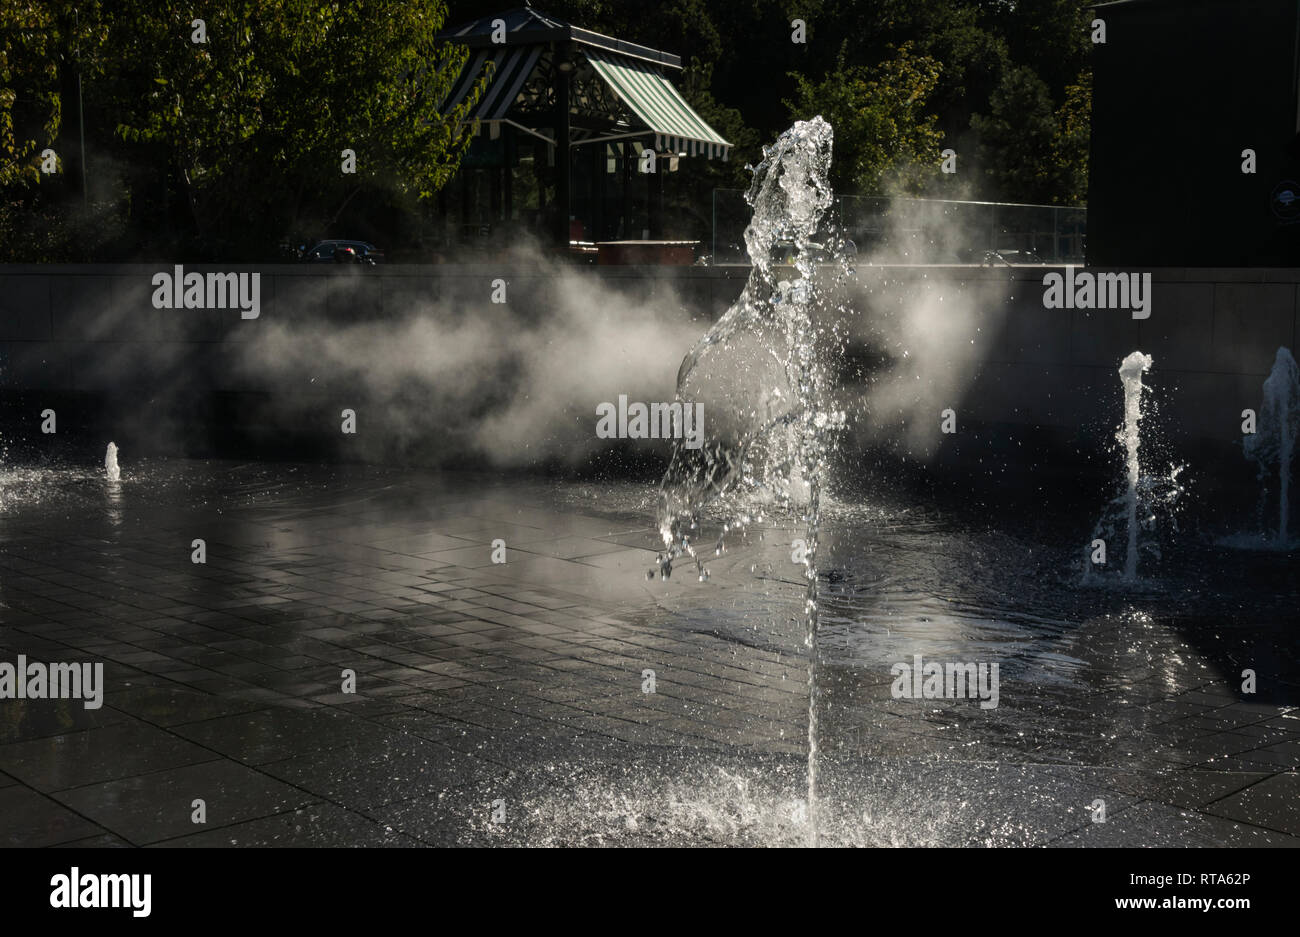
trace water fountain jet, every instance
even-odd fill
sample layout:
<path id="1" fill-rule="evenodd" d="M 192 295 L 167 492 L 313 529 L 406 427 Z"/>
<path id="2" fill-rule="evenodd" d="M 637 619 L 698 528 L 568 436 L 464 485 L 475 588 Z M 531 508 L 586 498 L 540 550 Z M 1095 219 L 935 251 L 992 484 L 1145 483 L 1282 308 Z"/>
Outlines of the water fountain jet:
<path id="1" fill-rule="evenodd" d="M 118 462 L 118 448 L 115 443 L 110 442 L 107 446 L 104 463 L 105 467 L 106 477 L 109 482 L 119 482 L 121 479 L 121 474 Z"/>
<path id="2" fill-rule="evenodd" d="M 1126 469 L 1128 486 L 1125 498 L 1127 523 L 1127 548 L 1124 578 L 1126 582 L 1134 582 L 1137 576 L 1138 554 L 1138 488 L 1141 477 L 1141 470 L 1138 452 L 1140 444 L 1141 396 L 1143 391 L 1142 376 L 1153 365 L 1152 357 L 1135 350 L 1123 360 L 1119 369 L 1124 391 L 1124 423 L 1118 435 L 1120 442 L 1124 445 L 1126 454 Z"/>
<path id="3" fill-rule="evenodd" d="M 816 559 L 821 485 L 829 433 L 843 425 L 843 414 L 825 412 L 822 393 L 824 381 L 812 312 L 820 300 L 813 279 L 816 263 L 809 247 L 833 198 L 828 179 L 833 138 L 831 125 L 818 117 L 796 123 L 765 150 L 746 198 L 754 212 L 744 237 L 753 268 L 742 295 L 685 357 L 678 373 L 677 400 L 684 405 L 702 404 L 708 432 L 705 445 L 691 450 L 678 442 L 661 486 L 657 520 L 665 548 L 659 559 L 660 577 L 668 578 L 675 558 L 689 556 L 705 580 L 703 561 L 691 541 L 706 508 L 722 500 L 728 516 L 714 550 L 720 554 L 724 535 L 744 528 L 752 514 L 800 505 L 806 526 L 804 560 L 804 642 L 809 652 L 809 733 L 807 822 L 810 842 L 816 845 L 816 642 L 818 618 Z M 774 268 L 774 250 L 794 244 L 797 278 L 778 281 Z M 744 498 L 763 506 L 751 512 Z"/>
<path id="4" fill-rule="evenodd" d="M 1279 503 L 1278 526 L 1274 544 L 1284 547 L 1289 543 L 1289 490 L 1292 461 L 1297 434 L 1300 429 L 1300 369 L 1290 351 L 1284 347 L 1279 347 L 1272 370 L 1263 385 L 1263 399 L 1256 433 L 1245 436 L 1243 442 L 1244 455 L 1259 465 L 1259 477 L 1262 484 L 1272 468 L 1276 465 Z"/>

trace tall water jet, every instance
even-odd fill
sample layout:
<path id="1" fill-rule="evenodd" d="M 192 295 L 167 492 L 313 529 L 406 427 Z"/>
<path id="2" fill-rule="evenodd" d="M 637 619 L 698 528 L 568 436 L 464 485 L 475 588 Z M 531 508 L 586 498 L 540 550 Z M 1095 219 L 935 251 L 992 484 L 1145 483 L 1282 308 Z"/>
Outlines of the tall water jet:
<path id="1" fill-rule="evenodd" d="M 831 125 L 819 117 L 795 123 L 765 150 L 745 200 L 754 210 L 744 238 L 753 269 L 741 297 L 686 355 L 679 370 L 676 397 L 685 406 L 703 404 L 705 443 L 690 450 L 679 440 L 661 486 L 657 520 L 665 549 L 658 560 L 661 578 L 670 576 L 675 558 L 691 557 L 702 581 L 708 574 L 693 542 L 705 508 L 720 502 L 724 519 L 713 552 L 722 553 L 725 536 L 766 511 L 802 505 L 805 524 L 805 643 L 809 651 L 808 823 L 810 842 L 816 843 L 816 642 L 818 618 L 816 565 L 821 480 L 828 432 L 843 424 L 843 414 L 823 410 L 823 376 L 812 312 L 819 300 L 813 278 L 816 263 L 809 246 L 833 197 L 828 179 L 833 138 Z M 778 282 L 772 266 L 774 249 L 786 250 L 793 244 L 797 278 Z"/>
<path id="2" fill-rule="evenodd" d="M 1263 400 L 1255 433 L 1244 436 L 1243 447 L 1245 456 L 1258 464 L 1260 481 L 1264 484 L 1271 469 L 1275 466 L 1278 479 L 1279 512 L 1276 545 L 1285 546 L 1289 541 L 1289 490 L 1292 460 L 1296 438 L 1300 428 L 1300 369 L 1290 351 L 1284 347 L 1279 347 L 1272 370 L 1263 385 Z"/>
<path id="3" fill-rule="evenodd" d="M 787 506 L 805 490 L 811 502 L 811 447 L 816 443 L 817 392 L 820 379 L 811 314 L 815 298 L 810 276 L 815 265 L 806 248 L 832 198 L 828 178 L 832 139 L 831 125 L 818 118 L 796 124 L 765 150 L 746 198 L 754 213 L 744 236 L 753 268 L 741 297 L 685 356 L 678 373 L 677 398 L 684 405 L 702 403 L 706 437 L 702 446 L 691 450 L 678 441 L 660 491 L 657 518 L 665 549 L 660 566 L 662 575 L 671 574 L 673 559 L 686 554 L 699 561 L 693 542 L 703 508 L 738 489 L 758 496 L 753 503 Z M 773 267 L 774 247 L 793 243 L 797 251 L 797 280 L 777 282 Z M 733 518 L 742 522 L 750 507 L 732 497 Z M 735 526 L 724 522 L 723 533 Z"/>
<path id="4" fill-rule="evenodd" d="M 121 478 L 120 468 L 118 462 L 118 448 L 115 443 L 110 442 L 107 446 L 104 463 L 107 480 L 111 482 L 119 482 Z"/>
<path id="5" fill-rule="evenodd" d="M 1128 486 L 1126 496 L 1127 536 L 1127 549 L 1124 579 L 1131 582 L 1136 579 L 1138 560 L 1138 489 L 1141 478 L 1141 470 L 1139 457 L 1141 408 L 1141 396 L 1143 391 L 1142 374 L 1151 368 L 1153 358 L 1135 350 L 1123 360 L 1119 369 L 1124 391 L 1124 423 L 1119 432 L 1119 438 L 1125 449 Z"/>

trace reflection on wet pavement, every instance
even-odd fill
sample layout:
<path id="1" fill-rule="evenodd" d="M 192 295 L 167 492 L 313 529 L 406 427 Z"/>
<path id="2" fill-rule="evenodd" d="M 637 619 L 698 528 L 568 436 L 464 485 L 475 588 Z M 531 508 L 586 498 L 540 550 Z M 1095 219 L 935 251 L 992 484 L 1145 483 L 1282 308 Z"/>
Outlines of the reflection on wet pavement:
<path id="1" fill-rule="evenodd" d="M 0 844 L 17 845 L 801 844 L 805 841 L 806 652 L 802 645 L 802 582 L 790 554 L 798 523 L 769 517 L 709 562 L 710 578 L 647 579 L 657 548 L 653 485 L 560 482 L 400 470 L 175 461 L 131 468 L 113 493 L 93 473 L 12 470 L 0 482 L 0 661 L 104 662 L 104 707 L 86 710 L 80 700 L 0 699 Z M 1293 557 L 1189 546 L 1178 564 L 1127 591 L 1082 586 L 1071 550 L 1046 547 L 964 518 L 922 516 L 881 504 L 827 510 L 818 696 L 822 842 L 853 844 L 1300 844 L 1300 668 L 1293 622 L 1298 593 Z M 974 699 L 894 698 L 891 666 L 919 655 L 937 662 L 997 662 L 999 706 L 985 709 Z M 1256 672 L 1256 693 L 1241 692 L 1245 669 Z M 192 563 L 195 539 L 204 540 L 206 563 Z M 205 801 L 205 822 L 193 822 L 195 799 Z"/>

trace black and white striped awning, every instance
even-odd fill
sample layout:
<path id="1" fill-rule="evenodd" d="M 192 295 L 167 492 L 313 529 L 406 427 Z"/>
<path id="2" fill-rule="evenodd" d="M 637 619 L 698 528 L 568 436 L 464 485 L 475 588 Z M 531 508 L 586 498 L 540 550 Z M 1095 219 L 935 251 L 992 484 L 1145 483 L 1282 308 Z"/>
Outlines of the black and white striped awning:
<path id="1" fill-rule="evenodd" d="M 689 106 L 683 97 L 655 65 L 632 57 L 595 49 L 584 49 L 583 53 L 596 73 L 635 116 L 633 123 L 615 136 L 597 139 L 624 138 L 652 134 L 658 151 L 727 159 L 731 144 L 723 138 Z M 441 109 L 443 113 L 448 113 L 462 102 L 491 62 L 495 68 L 481 99 L 465 119 L 490 125 L 493 138 L 499 131 L 498 124 L 509 121 L 509 112 L 543 53 L 542 45 L 477 48 L 462 69 Z M 528 130 L 547 139 L 544 133 Z"/>
<path id="2" fill-rule="evenodd" d="M 503 120 L 543 52 L 540 46 L 480 50 L 474 53 L 461 71 L 442 108 L 444 114 L 458 106 L 465 98 L 477 80 L 483 75 L 489 61 L 494 65 L 492 77 L 480 100 L 466 119 L 488 122 Z"/>

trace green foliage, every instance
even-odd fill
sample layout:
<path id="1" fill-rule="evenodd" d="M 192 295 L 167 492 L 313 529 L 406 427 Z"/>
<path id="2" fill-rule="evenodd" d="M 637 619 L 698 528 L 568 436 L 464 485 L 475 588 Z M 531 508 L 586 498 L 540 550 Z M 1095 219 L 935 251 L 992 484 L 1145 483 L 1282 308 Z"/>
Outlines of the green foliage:
<path id="1" fill-rule="evenodd" d="M 0 56 L 0 192 L 32 180 L 33 156 L 66 126 L 69 87 L 64 73 L 78 48 L 80 69 L 91 77 L 86 129 L 101 158 L 92 162 L 101 179 L 114 173 L 114 203 L 122 214 L 149 208 L 189 255 L 265 257 L 289 231 L 329 228 L 359 196 L 372 205 L 403 204 L 409 212 L 447 183 L 469 143 L 471 127 L 463 122 L 484 83 L 449 116 L 437 109 L 467 57 L 466 49 L 434 41 L 447 13 L 442 0 L 359 0 L 331 3 L 302 0 L 209 0 L 200 11 L 165 0 L 141 0 L 121 5 L 79 4 L 79 27 L 74 29 L 70 4 L 46 0 L 25 0 L 0 12 L 4 43 Z M 340 169 L 343 149 L 355 150 L 357 173 L 344 175 Z M 153 167 L 152 186 L 130 171 L 141 161 Z M 194 43 L 196 17 L 204 20 L 206 42 Z M 5 200 L 11 213 L 33 203 Z M 162 205 L 157 203 L 158 182 L 166 188 Z"/>
<path id="2" fill-rule="evenodd" d="M 1053 100 L 1061 102 L 1067 89 L 1087 67 L 1091 48 L 1089 24 L 1094 16 L 1092 4 L 1078 0 L 1033 0 L 1029 2 L 988 2 L 975 4 L 983 10 L 982 21 L 985 29 L 1001 38 L 1007 46 L 1009 60 L 1028 67 L 1044 82 Z"/>
<path id="3" fill-rule="evenodd" d="M 979 162 L 993 187 L 992 195 L 999 200 L 1038 202 L 1050 197 L 1051 165 L 1056 125 L 1051 97 L 1045 84 L 1030 68 L 1021 66 L 1008 71 L 989 101 L 990 115 L 973 115 L 972 126 L 979 135 Z"/>
<path id="4" fill-rule="evenodd" d="M 889 192 L 917 192 L 937 173 L 941 138 L 935 115 L 928 112 L 927 101 L 938 84 L 941 66 L 931 57 L 916 55 L 910 43 L 902 45 L 889 59 L 870 67 L 847 64 L 843 48 L 832 73 L 816 84 L 795 73 L 796 92 L 788 104 L 793 117 L 806 120 L 820 113 L 832 124 L 835 134 L 835 157 L 832 167 L 832 184 L 840 194 L 874 195 Z"/>
<path id="5" fill-rule="evenodd" d="M 1080 204 L 1086 197 L 1091 81 L 1090 72 L 1085 72 L 1076 83 L 1066 88 L 1066 100 L 1055 109 L 1046 84 L 1028 67 L 1020 67 L 1008 72 L 990 100 L 990 115 L 973 115 L 972 126 L 979 135 L 979 160 L 995 198 L 1039 203 Z"/>
<path id="6" fill-rule="evenodd" d="M 11 186 L 21 182 L 33 184 L 40 180 L 38 151 L 53 142 L 58 131 L 61 115 L 60 101 L 57 91 L 58 70 L 53 48 L 57 40 L 52 12 L 42 4 L 21 2 L 11 6 L 0 6 L 0 33 L 5 38 L 0 48 L 0 186 Z"/>
<path id="7" fill-rule="evenodd" d="M 47 147 L 55 148 L 63 128 L 64 106 L 62 90 L 79 74 L 94 77 L 101 69 L 104 34 L 97 2 L 42 2 L 38 0 L 8 0 L 0 6 L 0 190 L 20 188 L 54 180 L 41 174 L 39 152 Z"/>
<path id="8" fill-rule="evenodd" d="M 358 193 L 368 188 L 408 202 L 428 198 L 449 180 L 469 142 L 469 127 L 460 123 L 478 95 L 464 101 L 456 114 L 445 117 L 436 108 L 467 57 L 466 49 L 433 42 L 445 14 L 441 2 L 396 0 L 327 4 L 305 0 L 226 0 L 205 6 L 207 43 L 192 43 L 191 14 L 171 11 L 167 0 L 137 3 L 111 23 L 111 39 L 125 66 L 117 71 L 121 120 L 116 131 L 124 140 L 159 144 L 166 148 L 201 241 L 214 247 L 302 227 L 328 227 Z M 344 148 L 355 151 L 357 174 L 345 176 L 340 170 Z"/>
<path id="9" fill-rule="evenodd" d="M 1053 199 L 1063 204 L 1082 205 L 1087 201 L 1092 89 L 1092 75 L 1090 67 L 1085 69 L 1065 90 L 1065 100 L 1057 111 L 1057 133 L 1054 143 L 1054 160 L 1058 173 L 1057 183 L 1054 188 Z"/>

